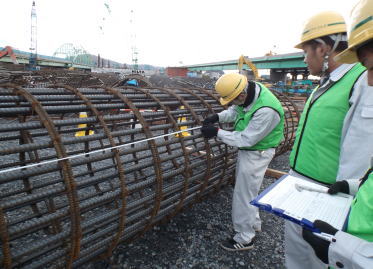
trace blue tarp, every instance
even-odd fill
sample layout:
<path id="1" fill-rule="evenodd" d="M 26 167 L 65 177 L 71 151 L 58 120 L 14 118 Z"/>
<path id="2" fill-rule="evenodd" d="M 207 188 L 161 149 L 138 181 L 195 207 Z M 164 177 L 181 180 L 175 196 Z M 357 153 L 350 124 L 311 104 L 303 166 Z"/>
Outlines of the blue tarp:
<path id="1" fill-rule="evenodd" d="M 136 79 L 132 79 L 127 81 L 126 80 L 126 85 L 131 86 L 138 86 L 138 81 Z"/>

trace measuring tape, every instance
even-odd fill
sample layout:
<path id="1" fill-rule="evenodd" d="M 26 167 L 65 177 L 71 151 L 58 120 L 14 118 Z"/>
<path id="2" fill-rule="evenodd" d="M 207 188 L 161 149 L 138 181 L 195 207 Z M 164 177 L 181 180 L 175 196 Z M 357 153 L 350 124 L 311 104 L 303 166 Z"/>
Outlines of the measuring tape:
<path id="1" fill-rule="evenodd" d="M 19 170 L 27 168 L 29 168 L 46 164 L 58 162 L 58 161 L 69 160 L 84 156 L 88 154 L 93 154 L 107 151 L 113 149 L 120 148 L 132 145 L 145 142 L 151 140 L 173 135 L 180 133 L 198 129 L 202 128 L 202 126 L 197 126 L 199 127 L 194 127 L 189 129 L 183 130 L 178 131 L 145 139 L 129 143 L 106 148 L 92 151 L 75 155 L 70 156 L 58 159 L 55 159 L 42 162 L 28 165 L 20 167 L 18 167 L 2 170 L 1 169 L 0 174 Z"/>

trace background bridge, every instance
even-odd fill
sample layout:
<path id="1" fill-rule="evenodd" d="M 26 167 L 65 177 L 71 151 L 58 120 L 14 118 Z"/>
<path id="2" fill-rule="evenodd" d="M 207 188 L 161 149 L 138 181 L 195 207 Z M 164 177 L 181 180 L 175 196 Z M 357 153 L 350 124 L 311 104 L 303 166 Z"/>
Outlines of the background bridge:
<path id="1" fill-rule="evenodd" d="M 270 79 L 276 81 L 283 80 L 289 72 L 295 81 L 297 75 L 303 75 L 305 79 L 308 75 L 307 67 L 304 61 L 304 52 L 297 52 L 295 53 L 281 54 L 268 56 L 249 58 L 252 63 L 259 69 L 270 69 Z M 218 62 L 190 65 L 182 66 L 187 68 L 191 71 L 203 71 L 234 70 L 238 70 L 238 59 L 234 59 L 236 60 L 231 60 Z M 251 69 L 246 65 L 244 65 L 244 69 Z"/>

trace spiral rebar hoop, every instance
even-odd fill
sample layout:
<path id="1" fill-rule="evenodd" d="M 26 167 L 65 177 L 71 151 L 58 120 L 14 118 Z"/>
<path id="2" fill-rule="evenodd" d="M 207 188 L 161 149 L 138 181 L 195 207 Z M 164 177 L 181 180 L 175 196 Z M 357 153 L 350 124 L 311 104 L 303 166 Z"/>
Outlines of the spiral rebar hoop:
<path id="1" fill-rule="evenodd" d="M 209 114 L 220 112 L 224 109 L 210 90 L 198 88 L 115 87 L 77 88 L 61 85 L 45 88 L 24 88 L 11 84 L 0 85 L 0 230 L 1 244 L 0 262 L 4 268 L 76 268 L 94 258 L 110 256 L 116 245 L 121 242 L 128 242 L 141 235 L 160 221 L 169 219 L 182 209 L 195 203 L 233 181 L 237 149 L 228 146 L 216 139 L 205 140 L 198 130 L 187 130 L 201 125 L 201 121 Z M 292 146 L 298 121 L 298 113 L 295 106 L 286 96 L 277 95 L 285 110 L 285 139 L 277 150 L 277 155 L 284 153 Z M 146 139 L 147 141 L 120 148 L 106 149 L 112 147 Z M 81 153 L 80 157 L 45 163 L 51 160 L 77 155 Z M 177 131 L 181 131 L 175 135 L 152 139 L 157 136 L 168 134 Z M 224 129 L 231 130 L 232 125 L 222 125 Z M 42 165 L 27 167 L 38 163 Z"/>

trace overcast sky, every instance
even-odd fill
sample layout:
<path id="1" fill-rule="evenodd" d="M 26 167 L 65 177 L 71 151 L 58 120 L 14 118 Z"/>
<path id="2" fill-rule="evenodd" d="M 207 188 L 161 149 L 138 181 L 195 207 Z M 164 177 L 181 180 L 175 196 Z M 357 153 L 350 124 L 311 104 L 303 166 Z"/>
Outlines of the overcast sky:
<path id="1" fill-rule="evenodd" d="M 36 0 L 38 54 L 53 55 L 57 48 L 65 43 L 72 43 L 83 47 L 92 54 L 100 53 L 103 57 L 124 63 L 131 63 L 131 46 L 137 46 L 139 64 L 148 64 L 160 66 L 176 66 L 182 64 L 195 64 L 236 59 L 242 54 L 252 57 L 262 56 L 271 49 L 278 53 L 288 53 L 298 51 L 292 47 L 298 41 L 304 20 L 318 12 L 326 10 L 335 10 L 347 18 L 356 0 L 261 0 L 257 1 L 247 0 L 182 0 L 131 0 Z M 2 8 L 0 19 L 1 30 L 0 39 L 0 46 L 10 45 L 21 50 L 30 51 L 31 13 L 32 0 L 1 0 Z M 108 4 L 109 10 L 104 4 Z"/>

